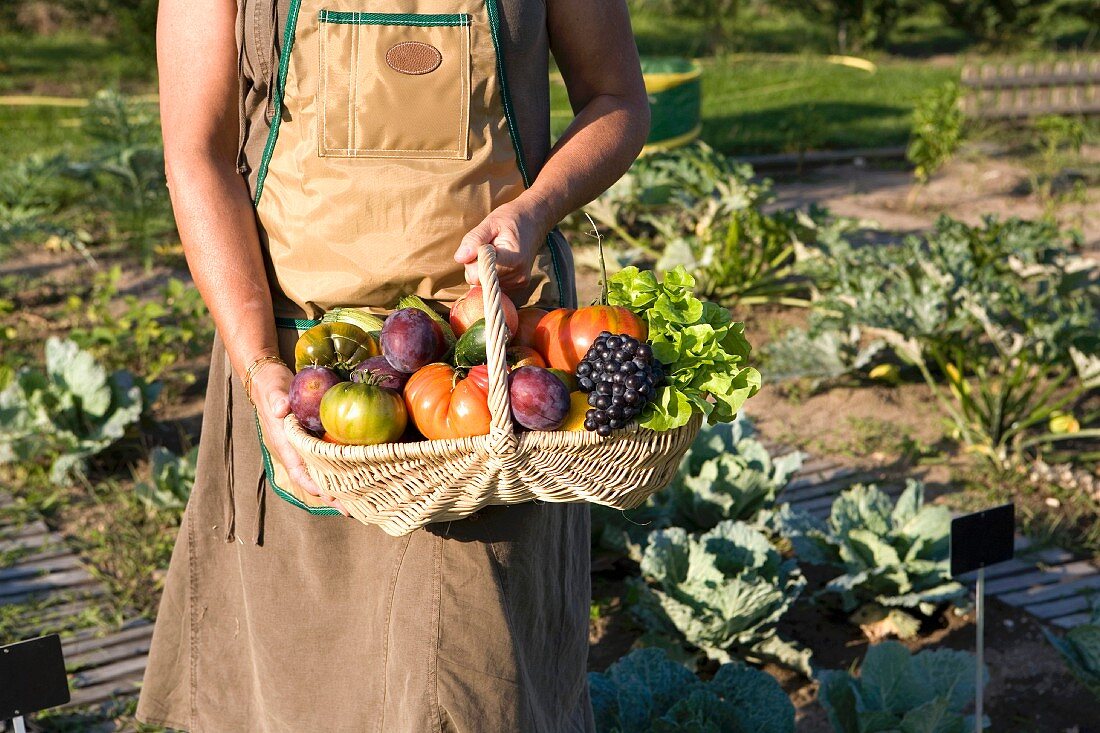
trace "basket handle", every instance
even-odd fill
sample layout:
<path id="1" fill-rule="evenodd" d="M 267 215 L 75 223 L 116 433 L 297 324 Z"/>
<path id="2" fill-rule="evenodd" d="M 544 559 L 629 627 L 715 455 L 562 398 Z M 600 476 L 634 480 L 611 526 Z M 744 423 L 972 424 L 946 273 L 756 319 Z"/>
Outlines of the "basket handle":
<path id="1" fill-rule="evenodd" d="M 490 244 L 480 244 L 478 254 L 479 279 L 483 290 L 483 302 L 486 324 L 486 350 L 489 388 L 488 405 L 491 417 L 490 428 L 491 443 L 498 451 L 505 452 L 511 447 L 515 448 L 508 380 L 506 351 L 509 338 L 502 302 L 503 295 L 500 288 L 496 265 L 496 248 Z"/>

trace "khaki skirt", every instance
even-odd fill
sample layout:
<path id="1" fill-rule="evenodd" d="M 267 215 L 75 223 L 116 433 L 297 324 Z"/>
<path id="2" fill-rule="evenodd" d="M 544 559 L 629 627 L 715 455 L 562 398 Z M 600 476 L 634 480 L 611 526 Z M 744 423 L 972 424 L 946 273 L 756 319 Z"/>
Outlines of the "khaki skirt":
<path id="1" fill-rule="evenodd" d="M 487 508 L 467 520 L 435 525 L 399 538 L 340 516 L 314 516 L 276 497 L 265 481 L 253 410 L 230 366 L 222 343 L 215 342 L 200 443 L 198 479 L 184 514 L 168 572 L 137 712 L 139 721 L 197 733 L 557 733 L 594 731 L 586 680 L 590 587 L 589 510 L 586 504 L 534 504 Z"/>

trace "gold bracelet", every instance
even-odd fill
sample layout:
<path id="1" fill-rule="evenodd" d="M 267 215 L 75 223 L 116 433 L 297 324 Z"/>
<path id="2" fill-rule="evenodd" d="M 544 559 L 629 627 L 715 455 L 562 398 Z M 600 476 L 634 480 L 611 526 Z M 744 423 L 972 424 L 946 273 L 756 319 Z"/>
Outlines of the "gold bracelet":
<path id="1" fill-rule="evenodd" d="M 246 370 L 243 382 L 248 400 L 255 407 L 255 403 L 251 395 L 251 388 L 253 379 L 262 367 L 269 363 L 277 363 L 286 366 L 282 358 L 276 355 L 265 355 L 256 359 L 250 364 Z"/>

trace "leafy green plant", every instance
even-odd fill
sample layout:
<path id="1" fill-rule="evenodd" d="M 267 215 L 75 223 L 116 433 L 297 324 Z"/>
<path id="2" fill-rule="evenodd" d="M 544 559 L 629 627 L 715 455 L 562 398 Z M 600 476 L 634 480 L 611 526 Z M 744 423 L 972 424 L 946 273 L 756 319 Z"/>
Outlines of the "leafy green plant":
<path id="1" fill-rule="evenodd" d="M 135 295 L 120 297 L 119 288 L 123 271 L 117 266 L 95 275 L 88 297 L 70 296 L 67 305 L 68 314 L 79 324 L 70 331 L 69 337 L 109 365 L 131 367 L 151 379 L 164 379 L 171 388 L 194 383 L 194 372 L 174 369 L 181 360 L 196 357 L 208 348 L 213 336 L 213 325 L 198 289 L 173 277 L 152 298 Z"/>
<path id="2" fill-rule="evenodd" d="M 734 160 L 714 150 L 701 141 L 676 150 L 640 157 L 616 183 L 583 209 L 596 222 L 639 251 L 649 252 L 649 245 L 641 238 L 647 230 L 647 219 L 677 209 L 690 208 L 717 195 L 719 184 L 725 187 L 727 197 L 739 199 L 745 207 L 769 195 L 770 183 L 753 181 L 753 167 Z"/>
<path id="3" fill-rule="evenodd" d="M 589 684 L 597 733 L 792 733 L 795 729 L 795 711 L 788 697 L 775 679 L 766 673 L 735 662 L 723 664 L 709 681 L 703 682 L 683 666 L 672 661 L 660 649 L 640 649 L 632 652 L 615 663 L 604 673 L 589 673 Z"/>
<path id="4" fill-rule="evenodd" d="M 147 506 L 157 510 L 182 510 L 186 504 L 195 481 L 198 452 L 197 446 L 180 456 L 163 447 L 159 446 L 151 452 L 149 470 L 149 479 L 137 483 L 134 488 L 134 495 Z"/>
<path id="5" fill-rule="evenodd" d="M 874 636 L 895 634 L 905 639 L 915 635 L 920 625 L 919 616 L 931 616 L 942 604 L 966 597 L 965 587 L 950 579 L 949 566 L 950 511 L 945 507 L 924 504 L 924 489 L 920 482 L 909 480 L 896 505 L 878 487 L 858 485 L 842 493 L 834 502 L 828 520 L 821 522 L 807 515 L 788 515 L 780 528 L 790 539 L 800 561 L 842 568 L 844 573 L 830 581 L 820 594 L 823 599 L 836 599 L 844 612 L 855 612 L 853 620 L 861 623 Z"/>
<path id="6" fill-rule="evenodd" d="M 859 327 L 853 325 L 847 329 L 827 328 L 817 329 L 813 332 L 800 328 L 789 329 L 779 338 L 765 345 L 762 350 L 762 359 L 765 365 L 764 370 L 772 380 L 803 378 L 811 379 L 815 390 L 824 382 L 867 370 L 882 351 L 885 345 L 882 339 L 872 339 L 866 342 Z"/>
<path id="7" fill-rule="evenodd" d="M 659 389 L 656 400 L 642 413 L 640 425 L 655 430 L 667 430 L 687 424 L 693 412 L 705 414 L 711 424 L 731 421 L 745 401 L 760 389 L 760 373 L 746 364 L 751 347 L 744 336 L 744 322 L 734 322 L 728 310 L 714 303 L 700 300 L 694 294 L 695 279 L 682 268 L 677 268 L 665 274 L 660 283 L 651 271 L 640 271 L 635 267 L 627 267 L 615 274 L 608 282 L 608 301 L 611 305 L 627 307 L 646 321 L 654 355 L 665 367 L 667 384 Z"/>
<path id="8" fill-rule="evenodd" d="M 22 461 L 52 460 L 50 479 L 60 483 L 82 473 L 87 459 L 103 451 L 122 438 L 136 425 L 155 398 L 159 387 L 155 384 L 149 386 L 124 369 L 110 374 L 87 352 L 81 350 L 74 342 L 50 337 L 45 344 L 45 372 L 28 367 L 19 370 L 11 384 L 0 393 L 0 464 Z"/>
<path id="9" fill-rule="evenodd" d="M 113 240 L 141 251 L 146 268 L 151 267 L 154 254 L 154 245 L 173 228 L 166 186 L 162 146 L 156 114 L 148 104 L 135 101 L 113 90 L 102 90 L 95 95 L 85 111 L 82 130 L 94 142 L 88 159 L 69 164 L 70 173 L 86 181 L 98 196 L 103 207 L 111 213 L 115 228 Z"/>
<path id="10" fill-rule="evenodd" d="M 1080 160 L 1081 151 L 1085 138 L 1085 125 L 1079 118 L 1056 115 L 1038 117 L 1033 123 L 1038 151 L 1038 165 L 1034 167 L 1032 175 L 1032 187 L 1043 203 L 1048 216 L 1052 217 L 1065 196 L 1059 189 L 1066 178 L 1064 174 L 1066 167 Z M 1070 185 L 1070 191 L 1083 188 L 1083 180 Z"/>
<path id="11" fill-rule="evenodd" d="M 817 675 L 820 682 L 818 698 L 827 713 L 835 733 L 867 733 L 871 731 L 898 731 L 902 733 L 916 733 L 920 731 L 962 733 L 975 728 L 973 717 L 965 714 L 974 698 L 977 670 L 976 660 L 970 653 L 947 649 L 925 650 L 912 655 L 900 642 L 889 641 L 869 647 L 857 677 L 846 671 L 825 670 Z"/>
<path id="12" fill-rule="evenodd" d="M 682 461 L 677 474 L 668 488 L 652 496 L 652 504 L 666 519 L 669 525 L 682 527 L 690 531 L 710 530 L 725 520 L 737 520 L 752 523 L 761 510 L 773 508 L 777 495 L 802 465 L 804 454 L 795 450 L 775 460 L 770 456 L 765 446 L 754 437 L 755 430 L 747 418 L 739 416 L 734 422 L 703 428 Z"/>
<path id="13" fill-rule="evenodd" d="M 898 356 L 918 369 L 955 435 L 969 450 L 983 455 L 1000 468 L 1060 441 L 1096 437 L 1100 431 L 1088 428 L 1100 415 L 1087 409 L 1087 397 L 1100 383 L 1100 360 L 1096 357 L 1100 327 L 1100 290 L 1095 267 L 1075 254 L 1076 240 L 1061 233 L 1053 223 L 988 218 L 978 227 L 942 217 L 927 237 L 909 237 L 897 246 L 855 248 L 840 240 L 834 241 L 806 266 L 813 269 L 823 293 L 815 305 L 814 323 L 819 327 L 846 328 L 856 325 L 889 344 Z M 1073 414 L 1078 429 L 1060 432 L 1049 429 L 1051 416 Z"/>
<path id="14" fill-rule="evenodd" d="M 593 546 L 640 560 L 651 531 L 676 526 L 691 531 L 710 530 L 723 520 L 737 520 L 755 524 L 761 512 L 773 509 L 775 498 L 801 466 L 804 454 L 796 450 L 774 460 L 756 436 L 756 432 L 749 418 L 740 413 L 732 423 L 703 427 L 685 456 L 669 487 L 652 495 L 645 505 L 629 512 L 596 505 L 592 506 Z"/>
<path id="15" fill-rule="evenodd" d="M 622 180 L 584 210 L 599 224 L 610 229 L 628 247 L 623 262 L 654 262 L 658 273 L 667 273 L 682 265 L 695 279 L 699 297 L 716 299 L 727 305 L 775 303 L 805 306 L 807 285 L 796 266 L 802 252 L 820 240 L 829 240 L 851 229 L 855 222 L 830 216 L 825 210 L 813 206 L 807 211 L 767 211 L 764 207 L 775 199 L 770 180 L 754 181 L 752 168 L 718 154 L 705 146 L 695 146 L 640 161 Z"/>
<path id="16" fill-rule="evenodd" d="M 1091 622 L 1072 627 L 1061 639 L 1046 628 L 1042 629 L 1048 640 L 1059 652 L 1076 678 L 1100 700 L 1100 603 L 1093 606 Z"/>
<path id="17" fill-rule="evenodd" d="M 962 138 L 963 116 L 959 103 L 960 89 L 958 83 L 952 81 L 927 91 L 920 99 L 914 110 L 910 141 L 906 153 L 907 158 L 914 166 L 914 176 L 919 184 L 925 185 L 933 175 L 956 151 Z"/>
<path id="18" fill-rule="evenodd" d="M 62 156 L 44 157 L 36 154 L 0 169 L 0 252 L 20 242 L 45 240 L 78 251 L 90 265 L 96 263 L 87 245 L 88 233 L 70 227 L 61 214 L 70 197 L 63 175 L 68 161 Z"/>
<path id="19" fill-rule="evenodd" d="M 827 225 L 828 215 L 819 209 L 766 213 L 758 208 L 728 208 L 724 198 L 712 199 L 696 208 L 665 217 L 650 220 L 664 246 L 656 265 L 657 272 L 667 272 L 681 265 L 696 277 L 700 295 L 730 305 L 757 305 L 770 303 L 804 307 L 810 303 L 801 295 L 807 288 L 798 277 L 796 253 L 799 246 L 815 239 L 817 231 Z M 684 222 L 686 216 L 693 220 Z"/>
<path id="20" fill-rule="evenodd" d="M 632 610 L 651 630 L 648 642 L 664 644 L 673 639 L 673 650 L 682 641 L 723 663 L 735 657 L 757 662 L 772 661 L 810 674 L 810 652 L 780 637 L 775 626 L 799 595 L 806 583 L 794 560 L 784 560 L 763 533 L 744 523 L 726 520 L 705 533 L 693 535 L 680 527 L 651 532 L 641 563 L 642 574 L 649 585 L 634 580 L 633 587 L 638 596 Z"/>

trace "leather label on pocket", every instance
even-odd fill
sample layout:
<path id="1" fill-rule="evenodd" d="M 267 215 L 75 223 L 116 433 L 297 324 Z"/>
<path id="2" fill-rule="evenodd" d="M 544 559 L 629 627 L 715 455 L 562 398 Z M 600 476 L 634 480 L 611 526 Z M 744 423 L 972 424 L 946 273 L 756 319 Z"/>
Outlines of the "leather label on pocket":
<path id="1" fill-rule="evenodd" d="M 393 69 L 401 73 L 411 75 L 421 75 L 429 73 L 439 67 L 443 60 L 441 52 L 431 44 L 415 41 L 405 41 L 395 45 L 388 50 L 385 55 L 386 63 Z"/>

